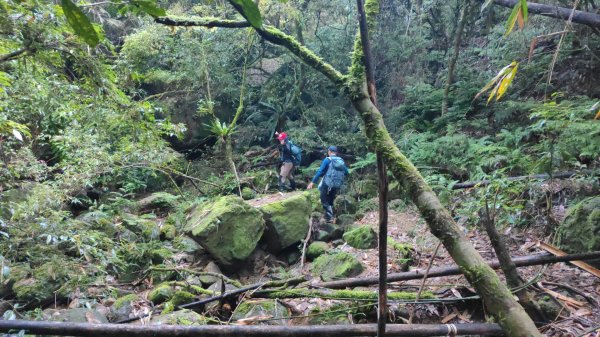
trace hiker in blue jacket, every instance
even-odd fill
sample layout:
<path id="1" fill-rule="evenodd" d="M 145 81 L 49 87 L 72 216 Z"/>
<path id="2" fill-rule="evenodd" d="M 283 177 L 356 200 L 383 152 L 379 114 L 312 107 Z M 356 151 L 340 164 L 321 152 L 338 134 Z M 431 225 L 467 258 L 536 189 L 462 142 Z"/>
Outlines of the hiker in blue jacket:
<path id="1" fill-rule="evenodd" d="M 342 158 L 337 155 L 338 151 L 336 146 L 330 146 L 328 149 L 328 156 L 323 161 L 319 169 L 310 183 L 307 187 L 307 189 L 311 189 L 318 180 L 319 178 L 324 177 L 318 187 L 320 192 L 320 198 L 325 214 L 325 222 L 333 222 L 334 215 L 333 212 L 333 206 L 334 200 L 343 185 L 345 177 L 348 175 L 348 170 Z"/>

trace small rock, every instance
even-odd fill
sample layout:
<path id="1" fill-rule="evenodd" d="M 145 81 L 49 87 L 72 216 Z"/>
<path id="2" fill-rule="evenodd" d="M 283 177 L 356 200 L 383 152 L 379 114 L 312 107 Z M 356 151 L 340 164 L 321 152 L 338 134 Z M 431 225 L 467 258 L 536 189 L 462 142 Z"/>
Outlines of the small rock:
<path id="1" fill-rule="evenodd" d="M 199 276 L 199 278 L 200 282 L 205 286 L 209 286 L 220 280 L 220 278 L 215 276 L 207 275 L 203 275 Z M 208 272 L 218 274 L 222 274 L 221 270 L 220 269 L 217 264 L 211 261 L 204 267 L 203 272 Z"/>
<path id="2" fill-rule="evenodd" d="M 162 314 L 158 316 L 153 316 L 149 324 L 152 325 L 180 325 L 191 326 L 206 325 L 208 322 L 204 316 L 200 315 L 193 311 L 187 309 L 183 309 L 165 314 Z"/>
<path id="3" fill-rule="evenodd" d="M 274 325 L 288 325 L 290 316 L 289 310 L 278 301 L 269 299 L 267 300 L 251 300 L 242 302 L 237 308 L 232 317 L 232 321 L 238 321 L 238 323 L 245 323 L 249 324 L 256 321 L 260 318 L 274 318 L 277 320 L 271 320 L 263 322 L 259 322 L 259 324 Z"/>
<path id="4" fill-rule="evenodd" d="M 72 309 L 45 309 L 42 313 L 43 320 L 48 321 L 70 322 L 77 323 L 92 323 L 96 324 L 103 323 L 108 323 L 107 318 L 102 314 L 99 311 L 85 308 L 74 308 Z"/>
<path id="5" fill-rule="evenodd" d="M 166 192 L 157 192 L 138 201 L 137 205 L 141 212 L 151 212 L 158 211 L 167 212 L 175 208 L 180 197 L 171 194 Z"/>
<path id="6" fill-rule="evenodd" d="M 254 190 L 248 187 L 244 187 L 242 190 L 242 198 L 245 200 L 250 200 L 255 198 L 257 194 Z"/>

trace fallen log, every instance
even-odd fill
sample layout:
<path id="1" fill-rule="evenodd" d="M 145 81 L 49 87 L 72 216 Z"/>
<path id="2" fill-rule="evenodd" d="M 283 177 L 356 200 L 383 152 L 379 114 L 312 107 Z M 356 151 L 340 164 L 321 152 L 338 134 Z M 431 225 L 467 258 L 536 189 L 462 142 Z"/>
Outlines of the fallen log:
<path id="1" fill-rule="evenodd" d="M 577 254 L 571 254 L 563 256 L 554 256 L 550 254 L 541 254 L 517 257 L 512 258 L 517 267 L 521 267 L 571 261 L 584 260 L 591 260 L 600 258 L 600 251 L 587 253 Z M 309 287 L 318 288 L 324 288 L 337 289 L 341 288 L 373 285 L 378 283 L 378 276 L 374 277 L 354 278 L 313 284 Z M 408 272 L 388 274 L 388 282 L 392 282 L 419 279 L 423 277 L 424 270 L 413 270 Z M 456 266 L 432 268 L 428 274 L 428 278 L 462 274 L 462 271 Z M 498 261 L 488 262 L 488 265 L 494 269 L 499 269 L 500 265 Z"/>
<path id="2" fill-rule="evenodd" d="M 559 19 L 568 20 L 571 14 L 572 10 L 571 8 L 565 8 L 552 5 L 527 2 L 528 12 Z M 573 10 L 572 22 L 580 24 L 583 24 L 596 29 L 600 28 L 600 15 L 595 13 L 577 10 Z M 519 0 L 493 0 L 493 3 L 505 7 L 513 8 Z"/>
<path id="3" fill-rule="evenodd" d="M 256 298 L 288 299 L 293 298 L 317 298 L 343 300 L 366 301 L 378 301 L 379 291 L 357 290 L 342 290 L 320 289 L 305 289 L 299 288 L 297 289 L 269 290 L 262 290 L 252 293 L 251 297 Z M 413 292 L 388 292 L 386 297 L 390 300 L 395 301 L 418 301 L 417 294 Z M 433 293 L 426 291 L 420 295 L 420 299 L 436 299 Z"/>
<path id="4" fill-rule="evenodd" d="M 467 182 L 454 184 L 452 187 L 453 190 L 459 189 L 463 189 L 475 187 L 481 187 L 489 185 L 491 182 L 491 180 L 481 180 L 483 181 Z M 552 178 L 559 179 L 571 178 L 576 175 L 587 175 L 598 174 L 593 171 L 589 170 L 585 170 L 578 172 L 573 171 L 565 172 L 561 172 L 553 174 Z M 510 181 L 515 181 L 531 179 L 539 179 L 543 180 L 551 178 L 549 174 L 535 174 L 533 175 L 519 176 L 506 178 L 505 180 Z"/>
<path id="5" fill-rule="evenodd" d="M 278 326 L 262 325 L 258 326 L 226 325 L 181 326 L 177 325 L 140 325 L 96 324 L 15 320 L 0 320 L 0 332 L 17 332 L 24 329 L 27 334 L 33 334 L 67 336 L 114 336 L 167 337 L 200 336 L 204 337 L 219 336 L 231 336 L 262 337 L 267 336 L 280 337 L 337 336 L 341 337 L 354 336 L 377 336 L 377 324 L 333 325 L 297 326 Z M 475 324 L 393 324 L 387 325 L 386 336 L 436 336 L 459 335 L 485 335 L 504 336 L 505 334 L 498 324 L 489 324 L 477 323 Z"/>

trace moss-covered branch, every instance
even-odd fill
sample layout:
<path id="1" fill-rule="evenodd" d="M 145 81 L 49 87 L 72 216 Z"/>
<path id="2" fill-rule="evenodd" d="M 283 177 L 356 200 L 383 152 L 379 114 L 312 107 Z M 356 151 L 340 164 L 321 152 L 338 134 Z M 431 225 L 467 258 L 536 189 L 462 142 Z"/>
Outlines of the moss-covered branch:
<path id="1" fill-rule="evenodd" d="M 326 62 L 312 51 L 300 43 L 293 37 L 272 26 L 266 25 L 261 28 L 255 28 L 257 33 L 266 40 L 272 43 L 286 48 L 299 58 L 306 64 L 323 74 L 337 85 L 342 86 L 345 84 L 345 77 L 330 64 Z M 210 17 L 202 18 L 159 17 L 155 19 L 155 22 L 165 25 L 172 26 L 195 27 L 204 27 L 239 28 L 250 27 L 249 23 L 245 21 L 240 21 L 220 19 Z"/>
<path id="2" fill-rule="evenodd" d="M 243 28 L 250 27 L 250 25 L 247 21 L 243 20 L 229 20 L 211 17 L 202 17 L 196 18 L 182 17 L 170 16 L 168 17 L 159 17 L 155 18 L 155 22 L 161 24 L 169 26 L 194 27 L 201 27 L 212 28 L 216 27 L 227 28 Z"/>
<path id="3" fill-rule="evenodd" d="M 267 298 L 275 298 L 279 299 L 288 298 L 318 298 L 342 300 L 348 300 L 359 301 L 368 300 L 370 301 L 378 299 L 378 292 L 372 291 L 348 290 L 336 290 L 296 289 L 289 289 L 287 290 L 266 290 L 258 291 L 252 294 L 252 297 Z M 388 292 L 387 296 L 389 300 L 406 301 L 416 300 L 416 293 L 410 292 Z M 430 292 L 426 291 L 421 294 L 420 299 L 433 299 L 436 297 Z"/>

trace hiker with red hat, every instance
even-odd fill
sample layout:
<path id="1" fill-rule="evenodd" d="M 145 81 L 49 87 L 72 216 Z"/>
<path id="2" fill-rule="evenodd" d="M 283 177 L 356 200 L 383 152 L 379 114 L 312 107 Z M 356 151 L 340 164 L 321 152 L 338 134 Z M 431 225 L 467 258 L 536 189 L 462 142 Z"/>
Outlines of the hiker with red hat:
<path id="1" fill-rule="evenodd" d="M 301 158 L 301 149 L 292 143 L 285 132 L 280 133 L 276 132 L 275 134 L 279 143 L 279 150 L 281 165 L 279 179 L 279 192 L 285 192 L 285 184 L 286 180 L 290 180 L 290 189 L 293 190 L 297 187 L 293 176 L 293 169 L 300 164 Z"/>

